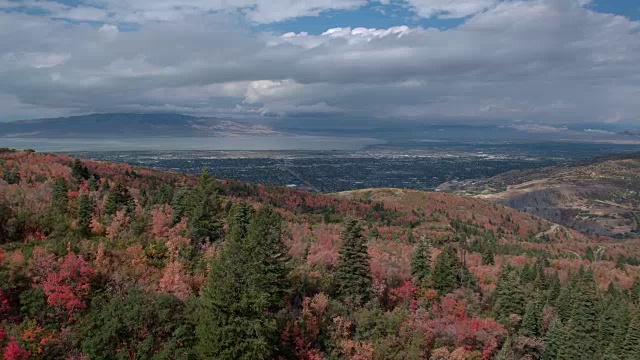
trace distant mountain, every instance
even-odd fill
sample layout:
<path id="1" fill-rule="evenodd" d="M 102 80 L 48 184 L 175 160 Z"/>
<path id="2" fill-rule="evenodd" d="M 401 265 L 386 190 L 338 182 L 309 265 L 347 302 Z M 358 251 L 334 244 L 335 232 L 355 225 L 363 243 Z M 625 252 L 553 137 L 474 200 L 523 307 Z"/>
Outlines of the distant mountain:
<path id="1" fill-rule="evenodd" d="M 209 136 L 267 135 L 282 134 L 267 126 L 211 117 L 199 117 L 177 114 L 147 114 L 125 113 L 107 113 L 68 117 L 28 120 L 0 123 L 0 137 L 23 137 L 44 138 L 79 137 L 106 137 L 110 136 L 129 137 L 161 137 L 178 136 L 182 137 Z"/>
<path id="2" fill-rule="evenodd" d="M 640 233 L 640 153 L 632 154 L 604 156 L 588 160 L 539 169 L 509 172 L 487 179 L 445 183 L 440 186 L 439 190 L 469 195 L 506 205 L 540 216 L 552 221 L 586 233 L 616 237 L 637 237 Z"/>

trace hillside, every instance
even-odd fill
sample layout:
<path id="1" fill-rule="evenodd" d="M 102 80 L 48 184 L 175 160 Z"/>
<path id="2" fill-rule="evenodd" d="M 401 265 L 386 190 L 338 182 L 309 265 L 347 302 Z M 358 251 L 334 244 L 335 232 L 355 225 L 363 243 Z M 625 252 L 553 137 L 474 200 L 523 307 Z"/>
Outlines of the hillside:
<path id="1" fill-rule="evenodd" d="M 140 137 L 176 137 L 258 135 L 271 135 L 279 133 L 267 126 L 217 118 L 198 117 L 176 114 L 162 114 L 112 113 L 110 114 L 96 114 L 57 118 L 15 121 L 16 122 L 0 122 L 0 137 L 69 138 L 78 137 L 101 138 L 109 136 Z"/>
<path id="2" fill-rule="evenodd" d="M 621 238 L 631 238 L 640 237 L 640 154 L 634 154 L 597 157 L 591 160 L 526 171 L 511 171 L 485 180 L 471 180 L 455 183 L 447 183 L 440 186 L 439 190 L 470 195 L 483 199 L 502 204 L 534 214 L 585 233 Z"/>
<path id="3" fill-rule="evenodd" d="M 524 212 L 481 199 L 448 194 L 394 189 L 371 189 L 326 195 L 184 174 L 46 154 L 0 150 L 0 353 L 7 359 L 42 358 L 89 359 L 100 358 L 175 359 L 217 358 L 346 359 L 493 359 L 506 352 L 516 359 L 571 353 L 575 342 L 597 359 L 611 345 L 622 359 L 640 346 L 630 335 L 640 319 L 631 309 L 640 298 L 640 249 L 636 242 L 615 242 L 589 237 Z M 587 333 L 579 326 L 560 325 L 585 321 L 592 324 L 601 318 L 625 317 Z M 593 347 L 591 336 L 607 346 Z M 575 341 L 563 341 L 568 336 L 577 336 Z"/>

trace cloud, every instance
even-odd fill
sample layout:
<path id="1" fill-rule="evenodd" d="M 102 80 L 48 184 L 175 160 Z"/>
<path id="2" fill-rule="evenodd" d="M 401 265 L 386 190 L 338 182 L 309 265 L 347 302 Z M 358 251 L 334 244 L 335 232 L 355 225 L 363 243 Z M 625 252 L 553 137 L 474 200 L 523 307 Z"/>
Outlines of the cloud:
<path id="1" fill-rule="evenodd" d="M 495 6 L 498 2 L 498 0 L 407 0 L 410 5 L 418 15 L 423 17 L 462 18 L 482 12 Z"/>
<path id="2" fill-rule="evenodd" d="M 78 18 L 104 18 L 104 22 L 95 23 L 60 21 L 54 16 L 32 15 L 21 12 L 0 12 L 0 94 L 5 97 L 3 119 L 55 114 L 119 111 L 172 111 L 223 116 L 252 117 L 271 115 L 294 117 L 309 113 L 348 118 L 411 119 L 418 121 L 444 121 L 449 118 L 470 121 L 576 122 L 619 121 L 640 121 L 640 73 L 636 70 L 640 59 L 640 23 L 618 16 L 594 12 L 582 2 L 559 0 L 474 1 L 475 6 L 463 6 L 466 2 L 431 1 L 409 2 L 425 16 L 465 16 L 461 25 L 446 30 L 403 26 L 385 28 L 332 28 L 315 35 L 302 31 L 282 35 L 259 31 L 237 18 L 239 14 L 257 22 L 270 22 L 337 9 L 362 7 L 363 2 L 323 0 L 299 2 L 262 2 L 238 0 L 230 10 L 223 1 L 177 1 L 113 0 L 107 9 L 86 0 L 83 5 L 100 11 L 79 13 Z M 50 14 L 69 14 L 69 8 L 56 3 L 35 1 L 27 4 L 49 7 Z M 121 21 L 142 21 L 136 31 L 124 31 Z M 8 3 L 0 0 L 0 9 Z"/>

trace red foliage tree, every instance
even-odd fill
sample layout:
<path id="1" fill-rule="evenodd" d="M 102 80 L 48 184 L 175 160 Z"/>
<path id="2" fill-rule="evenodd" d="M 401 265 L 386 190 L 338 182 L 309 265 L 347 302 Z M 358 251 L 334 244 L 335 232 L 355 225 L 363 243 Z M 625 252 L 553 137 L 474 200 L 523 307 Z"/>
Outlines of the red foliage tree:
<path id="1" fill-rule="evenodd" d="M 3 359 L 8 360 L 19 360 L 28 359 L 31 354 L 26 350 L 21 347 L 16 341 L 11 341 L 7 346 L 4 352 Z"/>
<path id="2" fill-rule="evenodd" d="M 64 309 L 68 312 L 70 316 L 75 312 L 84 309 L 86 305 L 84 300 L 90 289 L 90 280 L 95 272 L 85 260 L 73 253 L 69 253 L 63 258 L 55 261 L 53 255 L 40 248 L 34 251 L 34 256 L 33 260 L 38 269 L 35 269 L 33 279 L 35 283 L 41 285 L 44 292 L 47 297 L 48 304 L 58 308 Z"/>

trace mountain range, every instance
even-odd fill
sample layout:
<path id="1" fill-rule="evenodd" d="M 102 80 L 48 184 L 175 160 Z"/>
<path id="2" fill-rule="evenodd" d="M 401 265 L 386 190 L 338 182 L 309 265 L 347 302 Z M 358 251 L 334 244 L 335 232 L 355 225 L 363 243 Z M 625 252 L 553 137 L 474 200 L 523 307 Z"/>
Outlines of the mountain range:
<path id="1" fill-rule="evenodd" d="M 0 122 L 0 137 L 41 138 L 73 138 L 80 137 L 99 138 L 111 136 L 126 137 L 189 137 L 259 135 L 268 135 L 283 134 L 268 126 L 212 117 L 198 117 L 187 115 L 171 114 L 108 113 L 110 114 L 96 114 L 67 117 L 17 121 L 11 122 Z"/>

